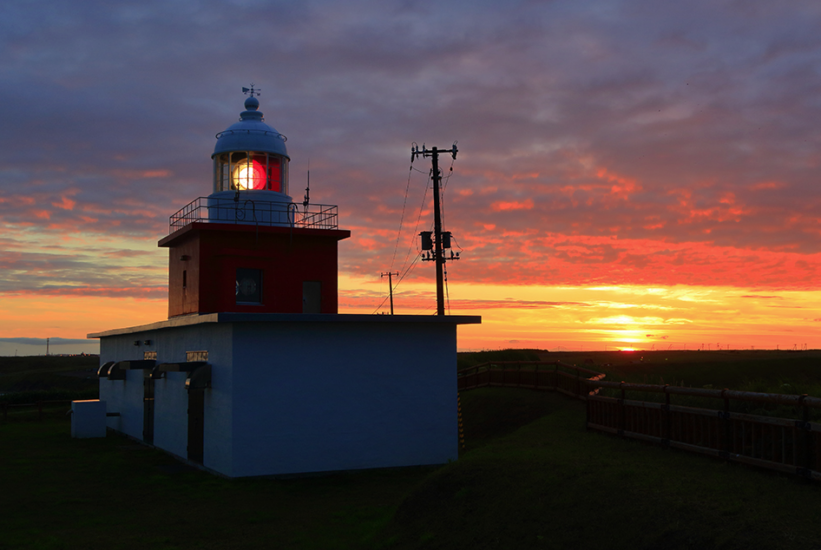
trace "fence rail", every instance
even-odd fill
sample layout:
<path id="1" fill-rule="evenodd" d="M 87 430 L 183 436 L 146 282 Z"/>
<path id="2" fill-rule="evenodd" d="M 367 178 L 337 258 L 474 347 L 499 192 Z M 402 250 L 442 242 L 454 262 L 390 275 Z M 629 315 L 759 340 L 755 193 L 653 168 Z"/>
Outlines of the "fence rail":
<path id="1" fill-rule="evenodd" d="M 458 371 L 457 379 L 459 391 L 491 386 L 528 388 L 549 391 L 557 391 L 586 402 L 586 428 L 679 449 L 793 474 L 821 481 L 821 423 L 811 421 L 811 409 L 821 409 L 821 398 L 804 395 L 788 395 L 603 381 L 605 374 L 555 361 L 551 362 L 502 362 L 486 363 Z M 774 406 L 793 408 L 796 412 L 796 419 L 734 411 L 751 405 Z M 671 403 L 672 396 L 717 400 L 715 408 L 699 407 Z M 602 390 L 614 391 L 619 397 L 601 395 Z M 626 398 L 630 396 L 646 396 L 645 400 Z"/>

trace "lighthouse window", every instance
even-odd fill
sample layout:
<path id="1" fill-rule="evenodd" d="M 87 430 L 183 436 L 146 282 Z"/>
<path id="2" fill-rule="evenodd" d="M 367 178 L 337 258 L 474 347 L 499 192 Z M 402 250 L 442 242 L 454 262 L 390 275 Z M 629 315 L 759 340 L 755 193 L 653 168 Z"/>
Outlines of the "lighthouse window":
<path id="1" fill-rule="evenodd" d="M 273 191 L 282 192 L 280 183 L 281 173 L 280 163 L 278 158 L 270 157 L 268 160 L 268 168 L 267 172 L 268 182 L 268 189 Z"/>
<path id="2" fill-rule="evenodd" d="M 262 270 L 258 269 L 238 268 L 236 271 L 236 304 L 260 304 L 262 301 Z"/>

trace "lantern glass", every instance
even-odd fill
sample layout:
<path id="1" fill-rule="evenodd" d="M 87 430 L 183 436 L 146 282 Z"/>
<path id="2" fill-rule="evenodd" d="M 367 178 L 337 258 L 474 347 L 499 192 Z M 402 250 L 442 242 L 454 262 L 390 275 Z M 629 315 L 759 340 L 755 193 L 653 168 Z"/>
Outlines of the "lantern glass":
<path id="1" fill-rule="evenodd" d="M 229 191 L 266 190 L 288 194 L 288 158 L 265 152 L 242 151 L 242 152 L 223 153 L 214 157 L 214 192 Z"/>
<path id="2" fill-rule="evenodd" d="M 242 190 L 265 189 L 267 182 L 266 171 L 263 165 L 255 160 L 250 160 L 246 158 L 236 164 L 232 172 L 232 188 Z"/>

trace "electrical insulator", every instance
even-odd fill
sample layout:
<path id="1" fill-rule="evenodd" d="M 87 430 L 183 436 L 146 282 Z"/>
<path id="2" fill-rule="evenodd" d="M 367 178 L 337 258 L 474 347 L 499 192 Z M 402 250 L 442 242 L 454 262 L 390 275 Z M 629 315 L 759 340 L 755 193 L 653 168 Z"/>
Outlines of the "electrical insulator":
<path id="1" fill-rule="evenodd" d="M 432 236 L 432 232 L 428 231 L 420 232 L 421 242 L 421 247 L 423 251 L 432 250 L 433 248 Z"/>
<path id="2" fill-rule="evenodd" d="M 442 241 L 442 248 L 446 249 L 450 249 L 451 247 L 451 232 L 443 232 L 441 233 Z"/>

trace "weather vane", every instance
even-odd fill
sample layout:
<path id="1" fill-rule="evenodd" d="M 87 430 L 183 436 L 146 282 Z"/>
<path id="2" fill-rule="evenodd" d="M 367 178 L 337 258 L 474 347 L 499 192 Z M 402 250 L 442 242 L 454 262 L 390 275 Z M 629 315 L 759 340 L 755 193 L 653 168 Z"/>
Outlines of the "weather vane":
<path id="1" fill-rule="evenodd" d="M 242 90 L 244 94 L 249 95 L 252 97 L 261 95 L 260 94 L 260 90 L 255 90 L 254 86 L 256 84 L 252 83 L 250 88 L 243 87 Z"/>

